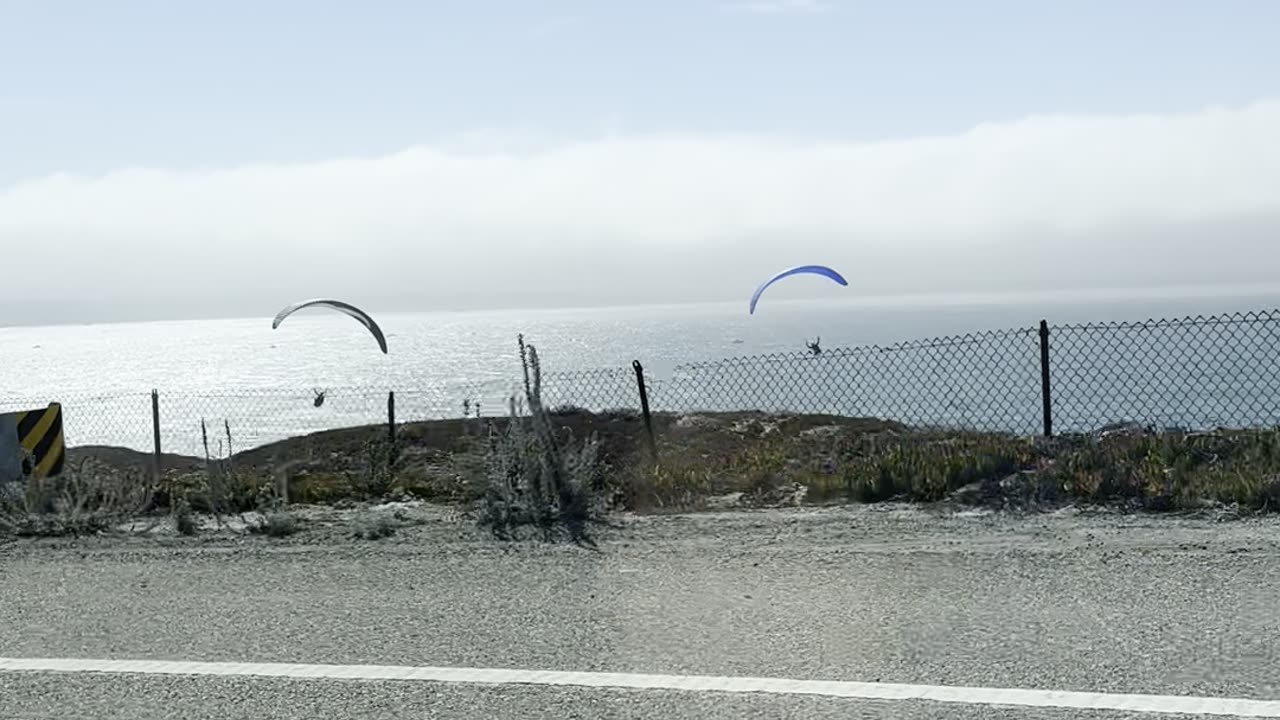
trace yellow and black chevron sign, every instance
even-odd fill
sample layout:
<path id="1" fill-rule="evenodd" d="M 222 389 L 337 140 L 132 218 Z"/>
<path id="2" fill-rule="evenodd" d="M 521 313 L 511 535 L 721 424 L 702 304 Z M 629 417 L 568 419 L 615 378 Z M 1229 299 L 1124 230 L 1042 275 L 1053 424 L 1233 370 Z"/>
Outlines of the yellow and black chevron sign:
<path id="1" fill-rule="evenodd" d="M 23 467 L 31 477 L 39 478 L 55 476 L 62 472 L 65 462 L 65 449 L 63 431 L 62 409 L 60 404 L 54 402 L 44 409 L 20 412 L 15 412 L 19 443 L 31 456 L 31 467 Z"/>

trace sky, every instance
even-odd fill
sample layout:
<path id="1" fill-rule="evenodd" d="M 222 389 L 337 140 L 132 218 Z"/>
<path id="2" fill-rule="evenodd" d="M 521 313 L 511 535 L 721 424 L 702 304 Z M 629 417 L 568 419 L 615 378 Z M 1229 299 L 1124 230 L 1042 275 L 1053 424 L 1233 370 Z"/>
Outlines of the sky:
<path id="1" fill-rule="evenodd" d="M 859 296 L 1277 284 L 1280 231 L 1280 4 L 1263 0 L 864 2 L 851 0 L 447 1 L 146 1 L 0 0 L 0 325 L 266 315 L 293 299 L 329 295 L 386 311 L 744 300 L 760 279 L 790 264 L 825 263 L 841 269 Z M 818 297 L 830 288 L 799 281 L 779 292 Z"/>

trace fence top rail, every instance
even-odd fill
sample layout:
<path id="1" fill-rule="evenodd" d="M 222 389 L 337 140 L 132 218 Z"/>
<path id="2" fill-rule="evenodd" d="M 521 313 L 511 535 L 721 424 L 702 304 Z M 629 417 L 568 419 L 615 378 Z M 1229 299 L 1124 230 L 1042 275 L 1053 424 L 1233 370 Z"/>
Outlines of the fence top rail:
<path id="1" fill-rule="evenodd" d="M 832 348 L 821 353 L 823 358 L 852 358 L 878 354 L 900 353 L 971 346 L 1017 337 L 1036 337 L 1039 332 L 1039 323 L 1023 328 L 1013 328 L 981 331 L 885 344 L 871 344 Z M 1199 315 L 1174 318 L 1047 325 L 1049 332 L 1139 330 L 1174 327 L 1255 324 L 1280 322 L 1280 309 L 1227 313 L 1216 315 Z M 746 365 L 762 365 L 800 361 L 814 357 L 807 351 L 796 351 L 734 356 L 716 359 L 677 364 L 672 368 L 676 373 Z M 631 368 L 618 367 L 563 371 L 547 375 L 558 379 L 584 378 L 629 373 Z"/>
<path id="2" fill-rule="evenodd" d="M 1028 327 L 974 332 L 884 344 L 871 344 L 825 349 L 818 358 L 803 350 L 738 356 L 671 365 L 672 377 L 724 368 L 757 367 L 818 359 L 822 360 L 860 358 L 876 355 L 950 349 L 1036 336 L 1040 330 L 1039 323 Z M 1167 328 L 1273 324 L 1280 321 L 1280 308 L 1251 311 L 1157 319 L 1048 325 L 1049 333 L 1147 331 Z M 393 391 L 404 397 L 480 393 L 509 395 L 520 387 L 519 377 L 492 376 L 461 381 L 415 384 L 400 387 L 359 385 L 329 386 L 325 391 L 331 395 L 376 397 Z M 205 391 L 199 390 L 160 390 L 160 398 L 218 399 L 311 397 L 310 388 L 261 387 Z M 634 372 L 633 365 L 544 372 L 544 380 L 552 381 L 632 379 Z M 55 399 L 62 402 L 86 402 L 117 401 L 148 397 L 152 390 L 121 390 L 117 392 L 85 391 L 58 392 Z M 9 394 L 0 390 L 0 408 L 18 405 L 45 406 L 51 397 L 31 394 Z M 648 382 L 663 382 L 647 373 Z"/>
<path id="3" fill-rule="evenodd" d="M 586 368 L 575 370 L 543 371 L 542 376 L 543 380 L 579 379 L 592 377 L 604 379 L 612 379 L 619 376 L 626 378 L 633 378 L 635 372 L 632 365 L 624 366 Z"/>
<path id="4" fill-rule="evenodd" d="M 1280 321 L 1280 310 L 1262 310 L 1256 311 L 1227 313 L 1216 315 L 1198 315 L 1175 318 L 1153 319 L 1134 321 L 1116 321 L 1053 325 L 1049 326 L 1050 332 L 1144 330 L 1180 327 L 1255 324 L 1271 323 Z"/>
<path id="5" fill-rule="evenodd" d="M 470 391 L 482 387 L 485 383 L 458 383 L 447 385 L 414 385 L 397 387 L 363 386 L 339 386 L 327 385 L 322 388 L 327 395 L 334 396 L 338 394 L 385 398 L 392 391 L 398 396 L 406 396 L 432 394 L 443 395 Z M 203 399 L 234 398 L 290 398 L 304 395 L 311 398 L 315 389 L 298 387 L 281 387 L 216 390 L 209 391 L 193 390 L 161 391 L 159 397 Z"/>
<path id="6" fill-rule="evenodd" d="M 347 386 L 327 386 L 323 389 L 328 396 L 335 397 L 339 395 L 386 399 L 389 392 L 394 392 L 399 397 L 409 398 L 426 395 L 447 396 L 480 390 L 487 384 L 507 384 L 505 380 L 492 381 L 484 382 L 463 382 L 452 384 L 430 385 L 414 385 L 401 388 L 353 385 Z M 279 387 L 275 388 L 237 388 L 221 390 L 200 390 L 186 389 L 157 391 L 161 402 L 177 400 L 260 399 L 295 399 L 300 397 L 313 398 L 315 389 L 299 387 Z M 137 399 L 144 402 L 151 397 L 153 391 L 123 390 L 119 392 L 55 392 L 48 395 L 10 395 L 0 394 L 0 406 L 19 404 L 47 405 L 51 400 L 61 402 L 99 402 Z"/>
<path id="7" fill-rule="evenodd" d="M 129 399 L 139 399 L 144 400 L 150 397 L 150 391 L 135 391 L 105 392 L 60 392 L 43 395 L 12 395 L 0 393 L 0 406 L 24 403 L 42 407 L 46 406 L 51 402 L 64 402 L 69 401 L 86 402 L 92 402 Z"/>
<path id="8" fill-rule="evenodd" d="M 1034 336 L 1039 330 L 1035 327 L 1028 328 L 984 331 L 928 339 L 904 341 L 885 345 L 871 344 L 822 350 L 821 359 L 861 357 L 876 354 L 905 353 L 924 350 L 953 348 L 986 344 L 993 341 L 1022 336 Z M 708 369 L 717 367 L 792 362 L 816 357 L 806 351 L 794 351 L 742 356 L 680 364 L 674 367 L 676 371 Z"/>

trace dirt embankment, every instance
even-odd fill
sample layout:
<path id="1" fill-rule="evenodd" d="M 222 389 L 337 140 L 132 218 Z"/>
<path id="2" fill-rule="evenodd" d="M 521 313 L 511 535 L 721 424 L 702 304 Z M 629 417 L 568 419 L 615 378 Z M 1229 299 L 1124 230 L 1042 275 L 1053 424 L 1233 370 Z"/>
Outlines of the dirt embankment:
<path id="1" fill-rule="evenodd" d="M 652 417 L 657 463 L 651 458 L 647 431 L 638 413 L 591 413 L 570 408 L 552 413 L 552 425 L 565 444 L 595 436 L 600 444 L 596 488 L 608 495 L 613 506 L 636 510 L 683 510 L 738 506 L 903 500 L 923 502 L 950 500 L 991 507 L 1045 507 L 1069 503 L 1116 504 L 1144 510 L 1176 510 L 1225 505 L 1260 511 L 1280 507 L 1280 430 L 1225 430 L 1203 433 L 1158 432 L 1128 425 L 1089 435 L 1049 439 L 973 432 L 917 430 L 891 421 L 830 416 L 747 413 L 659 414 Z M 233 473 L 252 506 L 252 495 L 263 483 L 286 488 L 291 502 L 324 503 L 375 497 L 404 495 L 453 504 L 472 500 L 487 487 L 490 434 L 503 432 L 507 418 L 475 418 L 409 423 L 399 427 L 393 449 L 384 425 L 325 431 L 246 450 L 218 463 L 218 472 Z M 142 475 L 150 469 L 151 455 L 119 448 L 81 447 L 68 451 L 72 464 L 88 459 L 121 472 Z M 204 459 L 170 455 L 161 458 L 165 476 L 193 485 L 209 470 Z"/>
<path id="2" fill-rule="evenodd" d="M 240 452 L 215 462 L 240 474 L 287 482 L 291 501 L 329 502 L 360 494 L 361 487 L 377 483 L 380 474 L 393 494 L 402 493 L 438 501 L 458 501 L 473 496 L 485 475 L 490 436 L 504 431 L 510 420 L 502 417 L 441 420 L 409 423 L 397 427 L 394 457 L 388 452 L 388 429 L 384 424 L 331 430 L 287 439 Z M 799 438 L 832 438 L 908 432 L 906 427 L 893 422 L 828 416 L 791 416 L 746 412 L 688 415 L 654 414 L 653 431 L 661 467 L 686 469 L 692 465 L 716 466 L 714 474 L 731 473 L 763 438 L 767 444 L 795 442 Z M 647 431 L 640 414 L 620 412 L 598 413 L 565 408 L 550 415 L 558 437 L 568 445 L 594 436 L 599 444 L 601 484 L 633 484 L 653 471 Z M 153 455 L 119 447 L 85 446 L 68 449 L 72 466 L 87 461 L 133 475 L 149 474 Z M 171 477 L 205 472 L 209 466 L 204 458 L 167 454 L 161 457 L 161 473 Z M 694 493 L 737 491 L 739 484 L 728 477 L 709 486 L 689 489 Z"/>

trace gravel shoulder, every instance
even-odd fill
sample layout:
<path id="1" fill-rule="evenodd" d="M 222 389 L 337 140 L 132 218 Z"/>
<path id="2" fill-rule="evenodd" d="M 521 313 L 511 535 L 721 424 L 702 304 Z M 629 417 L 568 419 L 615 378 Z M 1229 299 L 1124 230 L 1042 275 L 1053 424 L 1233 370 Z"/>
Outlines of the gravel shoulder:
<path id="1" fill-rule="evenodd" d="M 504 686 L 487 687 L 409 683 L 230 678 L 112 677 L 109 683 L 91 676 L 0 675 L 0 696 L 5 698 L 4 717 L 14 720 L 45 720 L 75 718 L 98 720 L 135 720 L 143 717 L 158 720 L 222 720 L 231 716 L 271 720 L 424 718 L 551 720 L 737 720 L 748 717 L 791 718 L 807 720 L 1056 720 L 1150 720 L 1153 716 L 1120 712 L 949 705 L 929 702 L 893 702 L 750 694 L 701 694 L 676 692 Z"/>
<path id="2" fill-rule="evenodd" d="M 179 537 L 22 541 L 0 546 L 0 656 L 398 664 L 735 675 L 1280 699 L 1280 621 L 1272 608 L 1280 590 L 1280 520 L 1226 519 L 1212 514 L 1159 516 L 1079 511 L 1017 515 L 889 505 L 668 516 L 624 516 L 598 532 L 598 552 L 565 544 L 499 543 L 446 509 L 415 505 L 398 509 L 413 522 L 382 541 L 353 540 L 343 511 L 314 509 L 304 531 L 285 539 L 219 534 Z M 23 699 L 17 717 L 39 717 L 40 703 L 98 696 L 105 709 L 129 682 L 77 679 L 94 687 L 82 694 L 43 695 L 47 676 L 0 676 L 0 694 Z M 236 682 L 258 683 L 265 697 L 294 692 L 284 681 L 136 680 L 174 687 L 173 698 L 232 692 Z M 592 691 L 581 717 L 624 717 L 633 693 Z M 498 699 L 500 690 L 400 688 L 397 693 L 430 693 L 446 705 L 406 705 L 444 711 L 473 692 Z M 773 716 L 824 717 L 798 700 Z M 325 687 L 359 705 L 378 693 Z M 593 713 L 591 702 L 622 704 Z M 573 691 L 523 689 L 533 696 Z M 145 716 L 169 716 L 135 704 Z M 695 710 L 704 699 L 678 701 Z M 688 717 L 730 716 L 689 711 Z"/>

